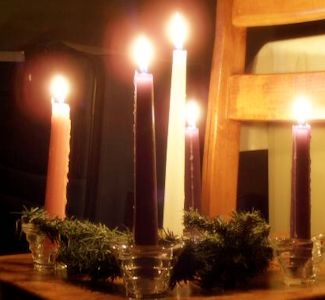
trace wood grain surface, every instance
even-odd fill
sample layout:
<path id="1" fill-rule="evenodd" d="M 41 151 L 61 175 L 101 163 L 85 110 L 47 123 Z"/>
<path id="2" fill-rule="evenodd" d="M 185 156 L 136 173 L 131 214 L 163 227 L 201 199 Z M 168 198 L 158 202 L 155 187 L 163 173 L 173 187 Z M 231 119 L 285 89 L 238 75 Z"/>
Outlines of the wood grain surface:
<path id="1" fill-rule="evenodd" d="M 244 69 L 246 30 L 231 26 L 232 0 L 218 0 L 217 5 L 216 32 L 211 73 L 207 114 L 202 179 L 202 210 L 204 214 L 209 216 L 224 215 L 228 215 L 236 209 L 237 178 L 238 172 L 239 149 L 240 127 L 239 122 L 231 120 L 227 117 L 228 79 L 230 75 L 242 73 Z M 235 49 L 235 52 L 230 50 Z"/>
<path id="2" fill-rule="evenodd" d="M 236 75 L 229 78 L 229 104 L 228 117 L 235 120 L 258 121 L 296 121 L 293 106 L 297 97 L 305 97 L 311 104 L 311 120 L 321 121 L 325 121 L 325 72 L 312 72 L 308 73 L 271 74 L 255 75 Z"/>
<path id="3" fill-rule="evenodd" d="M 73 299 L 84 300 L 92 299 L 96 300 L 107 299 L 117 300 L 124 299 L 124 291 L 120 280 L 113 284 L 105 283 L 96 286 L 90 285 L 87 281 L 77 280 L 70 280 L 64 279 L 59 275 L 44 274 L 34 270 L 30 254 L 18 254 L 20 255 L 0 256 L 0 299 L 13 299 L 9 296 L 5 297 L 1 297 L 1 286 L 3 282 L 11 284 L 42 299 L 64 300 Z M 270 300 L 287 299 L 325 299 L 325 271 L 322 264 L 318 281 L 315 285 L 299 287 L 288 287 L 283 284 L 282 277 L 277 265 L 273 263 L 268 272 L 254 279 L 250 284 L 246 284 L 244 289 L 223 291 L 212 291 L 208 293 L 198 288 L 185 283 L 171 291 L 164 299 L 190 299 L 194 300 L 205 299 L 243 300 L 254 299 Z"/>

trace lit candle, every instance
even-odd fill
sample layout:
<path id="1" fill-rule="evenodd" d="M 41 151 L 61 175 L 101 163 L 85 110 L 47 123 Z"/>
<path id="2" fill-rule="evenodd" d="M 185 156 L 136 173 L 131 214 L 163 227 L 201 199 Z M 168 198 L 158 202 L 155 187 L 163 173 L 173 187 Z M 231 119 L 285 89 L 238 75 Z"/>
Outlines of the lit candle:
<path id="1" fill-rule="evenodd" d="M 66 191 L 68 179 L 70 143 L 70 131 L 71 127 L 70 114 L 70 106 L 64 102 L 69 90 L 68 84 L 65 78 L 59 75 L 53 78 L 51 85 L 52 101 L 51 132 L 49 150 L 49 154 L 46 189 L 45 208 L 49 215 L 64 218 L 67 200 L 66 199 Z"/>
<path id="2" fill-rule="evenodd" d="M 153 75 L 146 72 L 149 61 L 151 57 L 151 45 L 147 39 L 142 36 L 137 41 L 134 52 L 136 60 L 139 66 L 140 72 L 135 72 L 134 80 L 135 90 L 134 125 L 135 150 L 134 165 L 135 170 L 134 177 L 135 188 L 134 211 L 134 240 L 136 245 L 153 245 L 157 244 L 158 238 L 158 212 L 157 195 L 155 143 L 154 103 L 153 94 Z"/>
<path id="3" fill-rule="evenodd" d="M 311 128 L 305 121 L 305 117 L 308 110 L 308 102 L 301 100 L 296 103 L 296 112 L 298 119 L 298 124 L 292 127 L 293 143 L 292 174 L 292 185 L 290 227 L 290 234 L 292 238 L 300 238 L 309 239 L 311 234 L 311 213 L 310 190 L 310 150 Z"/>
<path id="4" fill-rule="evenodd" d="M 187 34 L 187 30 L 185 20 L 177 13 L 172 20 L 170 27 L 170 31 L 174 44 L 176 48 L 173 52 L 172 72 L 171 83 L 170 101 L 168 131 L 167 145 L 166 164 L 165 185 L 164 204 L 163 225 L 165 229 L 168 229 L 179 235 L 183 232 L 184 189 L 185 151 L 185 109 L 186 87 L 186 61 L 187 53 L 182 47 Z"/>
<path id="5" fill-rule="evenodd" d="M 185 135 L 185 209 L 187 210 L 191 208 L 200 210 L 201 186 L 201 173 L 199 137 L 199 130 L 196 126 L 196 123 L 199 116 L 199 108 L 196 102 L 191 101 L 186 104 L 186 113 L 187 125 Z"/>

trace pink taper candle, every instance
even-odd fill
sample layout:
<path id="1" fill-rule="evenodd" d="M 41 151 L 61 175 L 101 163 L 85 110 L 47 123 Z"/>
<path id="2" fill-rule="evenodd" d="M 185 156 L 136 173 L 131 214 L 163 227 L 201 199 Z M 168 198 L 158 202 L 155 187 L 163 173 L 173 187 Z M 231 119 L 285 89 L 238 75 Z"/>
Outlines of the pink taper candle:
<path id="1" fill-rule="evenodd" d="M 134 166 L 135 170 L 134 177 L 135 194 L 134 213 L 134 241 L 136 245 L 156 245 L 158 241 L 158 212 L 157 193 L 156 170 L 155 128 L 154 117 L 153 80 L 153 75 L 146 72 L 148 62 L 146 61 L 149 57 L 150 45 L 143 36 L 137 41 L 136 48 L 136 58 L 140 67 L 140 72 L 135 72 L 134 80 L 135 90 L 134 128 L 135 148 Z"/>
<path id="2" fill-rule="evenodd" d="M 51 135 L 50 139 L 47 178 L 45 204 L 45 209 L 50 216 L 64 218 L 67 200 L 66 193 L 68 178 L 69 163 L 70 141 L 70 130 L 71 126 L 70 115 L 70 108 L 68 104 L 64 103 L 65 98 L 68 91 L 68 85 L 63 76 L 58 76 L 53 79 L 51 87 L 52 97 Z"/>

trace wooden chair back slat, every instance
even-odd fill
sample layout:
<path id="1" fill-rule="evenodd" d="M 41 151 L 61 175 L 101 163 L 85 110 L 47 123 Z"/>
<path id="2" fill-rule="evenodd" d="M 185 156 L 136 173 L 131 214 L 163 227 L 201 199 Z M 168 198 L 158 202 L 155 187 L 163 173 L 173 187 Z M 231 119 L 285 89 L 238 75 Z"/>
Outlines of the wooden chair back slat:
<path id="1" fill-rule="evenodd" d="M 325 19 L 325 0 L 250 0 L 234 0 L 233 9 L 233 25 L 241 27 L 251 27 L 275 25 L 298 23 Z"/>

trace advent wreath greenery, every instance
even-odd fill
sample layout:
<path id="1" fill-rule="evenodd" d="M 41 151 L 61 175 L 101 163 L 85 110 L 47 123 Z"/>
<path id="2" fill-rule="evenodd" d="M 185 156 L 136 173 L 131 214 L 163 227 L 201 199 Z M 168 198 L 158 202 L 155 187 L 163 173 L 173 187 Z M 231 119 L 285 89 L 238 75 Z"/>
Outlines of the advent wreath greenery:
<path id="1" fill-rule="evenodd" d="M 196 211 L 192 210 L 184 213 L 184 225 L 186 234 L 182 237 L 178 237 L 169 231 L 160 230 L 160 243 L 170 244 L 182 242 L 183 246 L 176 255 L 171 277 L 170 286 L 174 287 L 178 282 L 191 281 L 205 289 L 220 288 L 224 289 L 231 288 L 245 284 L 249 279 L 265 271 L 272 257 L 272 249 L 269 243 L 269 226 L 257 211 L 245 212 L 234 212 L 229 220 L 225 220 L 219 217 L 209 219 L 201 215 Z M 34 208 L 30 209 L 24 209 L 19 220 L 23 223 L 33 223 L 39 231 L 46 234 L 51 240 L 59 242 L 60 246 L 57 260 L 67 265 L 68 275 L 86 275 L 92 280 L 113 280 L 121 275 L 120 265 L 113 247 L 114 243 L 122 240 L 132 243 L 132 234 L 127 231 L 112 230 L 102 224 L 95 224 L 88 221 L 83 221 L 72 218 L 67 218 L 63 220 L 56 218 L 50 218 L 42 208 Z"/>

